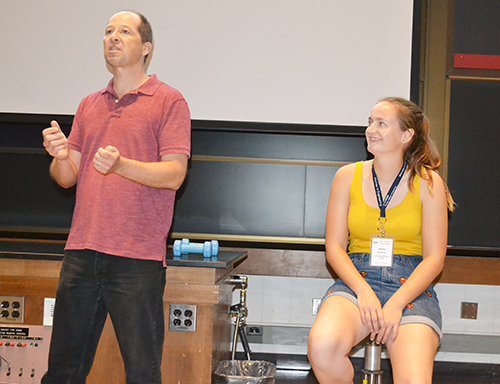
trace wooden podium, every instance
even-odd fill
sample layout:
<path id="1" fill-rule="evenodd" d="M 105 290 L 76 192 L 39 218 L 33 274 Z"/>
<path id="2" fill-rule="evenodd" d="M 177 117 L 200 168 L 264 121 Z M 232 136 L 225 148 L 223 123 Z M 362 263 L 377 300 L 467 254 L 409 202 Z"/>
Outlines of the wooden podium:
<path id="1" fill-rule="evenodd" d="M 229 312 L 234 285 L 227 282 L 234 268 L 247 257 L 246 252 L 232 251 L 220 251 L 217 257 L 206 259 L 197 253 L 175 258 L 170 252 L 167 256 L 167 280 L 164 296 L 165 325 L 166 329 L 162 365 L 162 378 L 164 384 L 209 384 L 212 380 L 212 375 L 219 361 L 230 359 L 231 335 L 231 320 Z M 122 361 L 112 326 L 108 317 L 98 348 L 94 364 L 87 381 L 88 384 L 125 383 L 125 375 Z M 192 332 L 170 330 L 170 305 L 196 305 L 196 329 Z"/>

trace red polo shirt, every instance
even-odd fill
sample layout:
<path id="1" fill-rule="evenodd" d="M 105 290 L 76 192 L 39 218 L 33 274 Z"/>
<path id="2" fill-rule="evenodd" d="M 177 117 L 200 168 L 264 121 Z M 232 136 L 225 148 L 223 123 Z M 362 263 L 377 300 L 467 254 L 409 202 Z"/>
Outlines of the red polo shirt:
<path id="1" fill-rule="evenodd" d="M 129 180 L 115 174 L 102 175 L 93 168 L 92 160 L 99 147 L 115 146 L 123 157 L 145 162 L 160 162 L 160 157 L 167 154 L 190 154 L 190 113 L 186 102 L 181 94 L 152 75 L 141 87 L 125 95 L 119 101 L 113 89 L 113 80 L 109 82 L 108 87 L 83 99 L 76 113 L 69 138 L 69 148 L 82 153 L 77 185 L 76 201 L 70 233 L 65 249 L 90 249 L 113 255 L 141 259 L 164 261 L 166 253 L 166 239 L 172 222 L 175 195 L 175 191 L 148 187 Z"/>

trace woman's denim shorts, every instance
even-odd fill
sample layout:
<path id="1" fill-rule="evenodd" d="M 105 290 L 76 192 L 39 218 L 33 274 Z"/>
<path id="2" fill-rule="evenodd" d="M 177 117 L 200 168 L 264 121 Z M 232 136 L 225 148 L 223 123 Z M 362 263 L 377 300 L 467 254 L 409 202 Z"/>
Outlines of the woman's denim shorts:
<path id="1" fill-rule="evenodd" d="M 379 299 L 382 307 L 407 279 L 422 260 L 422 256 L 394 255 L 393 263 L 393 267 L 373 267 L 369 265 L 370 253 L 351 253 L 350 257 L 354 265 L 372 288 Z M 441 340 L 442 336 L 442 317 L 436 293 L 431 284 L 425 291 L 407 305 L 403 310 L 402 317 L 400 325 L 414 323 L 419 323 L 426 324 L 433 328 Z M 357 306 L 357 296 L 352 290 L 339 279 L 329 289 L 321 301 L 324 302 L 328 297 L 336 295 L 345 297 Z"/>

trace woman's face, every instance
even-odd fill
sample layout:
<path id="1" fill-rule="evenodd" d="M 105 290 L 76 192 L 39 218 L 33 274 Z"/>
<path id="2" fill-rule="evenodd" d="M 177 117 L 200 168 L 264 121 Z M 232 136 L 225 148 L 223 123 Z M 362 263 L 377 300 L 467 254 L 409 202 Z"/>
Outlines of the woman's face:
<path id="1" fill-rule="evenodd" d="M 389 153 L 397 151 L 402 153 L 406 145 L 411 138 L 411 130 L 403 132 L 400 127 L 397 110 L 393 104 L 385 101 L 383 101 L 376 104 L 373 108 L 370 114 L 367 128 L 365 134 L 367 141 L 367 150 L 374 155 L 385 153 Z"/>

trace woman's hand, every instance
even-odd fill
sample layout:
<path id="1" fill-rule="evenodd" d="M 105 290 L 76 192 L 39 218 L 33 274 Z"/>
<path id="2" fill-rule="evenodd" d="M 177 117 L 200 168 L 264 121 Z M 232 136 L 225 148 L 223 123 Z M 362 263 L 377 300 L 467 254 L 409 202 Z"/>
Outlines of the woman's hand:
<path id="1" fill-rule="evenodd" d="M 402 309 L 393 302 L 392 303 L 390 299 L 384 306 L 382 310 L 385 322 L 385 325 L 380 329 L 376 338 L 376 344 L 385 344 L 389 338 L 393 341 L 398 337 L 399 327 L 402 316 Z"/>
<path id="2" fill-rule="evenodd" d="M 369 329 L 370 333 L 370 339 L 374 340 L 377 333 L 379 333 L 380 329 L 385 327 L 386 322 L 385 321 L 384 315 L 379 299 L 371 288 L 372 287 L 368 287 L 365 291 L 357 294 L 359 312 L 362 323 Z"/>

